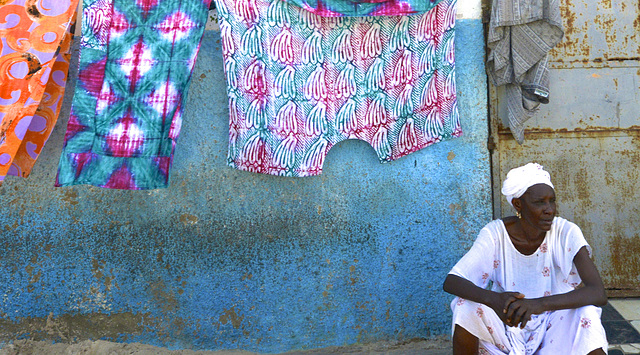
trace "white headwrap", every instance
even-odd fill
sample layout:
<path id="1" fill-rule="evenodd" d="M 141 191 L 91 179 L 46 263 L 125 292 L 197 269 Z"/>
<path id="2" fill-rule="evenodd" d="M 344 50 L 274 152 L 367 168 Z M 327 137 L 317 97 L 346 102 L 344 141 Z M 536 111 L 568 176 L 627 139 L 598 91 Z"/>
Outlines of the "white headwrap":
<path id="1" fill-rule="evenodd" d="M 509 171 L 506 178 L 503 183 L 501 192 L 506 198 L 508 202 L 512 205 L 512 199 L 521 197 L 527 190 L 530 187 L 537 184 L 545 184 L 553 188 L 554 187 L 550 180 L 550 176 L 548 172 L 544 170 L 542 166 L 536 163 L 529 163 L 525 165 Z"/>

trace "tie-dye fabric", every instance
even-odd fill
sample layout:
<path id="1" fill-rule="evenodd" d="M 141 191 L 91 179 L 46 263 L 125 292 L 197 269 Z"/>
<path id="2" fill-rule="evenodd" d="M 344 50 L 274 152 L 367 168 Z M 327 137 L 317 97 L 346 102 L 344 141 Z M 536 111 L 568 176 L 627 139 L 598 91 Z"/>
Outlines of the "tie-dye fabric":
<path id="1" fill-rule="evenodd" d="M 150 189 L 167 187 L 174 149 L 181 126 L 183 109 L 193 68 L 208 15 L 209 0 L 84 0 L 79 76 L 59 167 L 56 186 L 86 184 L 115 189 Z"/>
<path id="2" fill-rule="evenodd" d="M 35 1 L 31 0 L 0 1 L 0 89 L 0 185 L 7 175 L 27 177 L 30 173 L 57 120 L 61 108 L 69 65 L 72 31 L 78 0 Z"/>
<path id="3" fill-rule="evenodd" d="M 344 16 L 393 16 L 419 14 L 426 12 L 435 6 L 440 1 L 420 0 L 284 0 L 284 1 L 303 8 L 303 9 L 321 16 L 337 17 Z"/>
<path id="4" fill-rule="evenodd" d="M 343 17 L 322 17 L 281 0 L 216 0 L 220 21 L 228 87 L 230 122 L 228 165 L 242 170 L 284 176 L 320 175 L 325 155 L 334 144 L 346 139 L 358 139 L 369 142 L 382 162 L 394 160 L 432 144 L 461 134 L 456 98 L 454 48 L 455 0 L 444 0 L 426 14 L 414 16 Z"/>

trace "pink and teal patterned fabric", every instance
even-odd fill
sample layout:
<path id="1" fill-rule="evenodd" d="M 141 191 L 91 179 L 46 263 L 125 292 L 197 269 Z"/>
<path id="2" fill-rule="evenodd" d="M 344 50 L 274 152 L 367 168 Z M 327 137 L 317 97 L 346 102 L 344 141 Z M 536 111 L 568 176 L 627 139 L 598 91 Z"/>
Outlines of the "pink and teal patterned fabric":
<path id="1" fill-rule="evenodd" d="M 455 80 L 454 29 L 456 14 L 455 0 L 444 0 L 425 14 L 410 16 L 324 17 L 282 0 L 216 0 L 219 15 L 228 87 L 230 122 L 228 165 L 242 170 L 284 176 L 307 176 L 320 174 L 325 156 L 331 147 L 342 140 L 358 139 L 369 142 L 382 162 L 394 160 L 432 144 L 461 135 L 457 106 Z"/>
<path id="2" fill-rule="evenodd" d="M 283 0 L 289 3 L 296 5 L 308 11 L 321 16 L 337 17 L 344 16 L 391 16 L 420 14 L 426 12 L 438 4 L 439 0 L 429 1 L 431 0 Z"/>
<path id="3" fill-rule="evenodd" d="M 150 189 L 167 187 L 174 149 L 181 125 L 183 109 L 192 72 L 207 19 L 210 0 L 83 0 L 82 36 L 79 75 L 58 172 L 56 186 L 86 184 L 115 189 Z"/>

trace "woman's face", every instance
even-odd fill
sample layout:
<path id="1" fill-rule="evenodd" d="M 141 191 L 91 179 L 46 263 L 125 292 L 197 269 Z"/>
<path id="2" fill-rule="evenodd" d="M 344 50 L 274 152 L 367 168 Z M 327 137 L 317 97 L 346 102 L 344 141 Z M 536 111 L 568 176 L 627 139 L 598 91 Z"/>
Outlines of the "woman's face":
<path id="1" fill-rule="evenodd" d="M 556 213 L 556 199 L 554 189 L 545 184 L 537 184 L 530 187 L 520 198 L 520 203 L 522 218 L 527 223 L 544 231 L 549 231 Z"/>

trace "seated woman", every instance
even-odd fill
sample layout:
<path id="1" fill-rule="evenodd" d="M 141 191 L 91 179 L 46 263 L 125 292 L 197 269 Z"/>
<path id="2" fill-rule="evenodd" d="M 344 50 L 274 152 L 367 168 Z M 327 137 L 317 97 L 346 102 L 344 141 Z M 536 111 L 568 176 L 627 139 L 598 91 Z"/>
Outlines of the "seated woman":
<path id="1" fill-rule="evenodd" d="M 607 299 L 600 276 L 590 257 L 591 249 L 578 226 L 556 215 L 556 201 L 554 189 L 548 173 L 538 164 L 530 163 L 525 166 L 510 170 L 501 190 L 518 215 L 492 221 L 482 229 L 470 251 L 452 268 L 444 283 L 444 290 L 458 297 L 452 302 L 453 318 L 453 354 L 539 354 L 568 355 L 605 354 L 607 350 L 606 334 L 600 320 L 601 310 L 598 306 L 606 305 Z"/>

